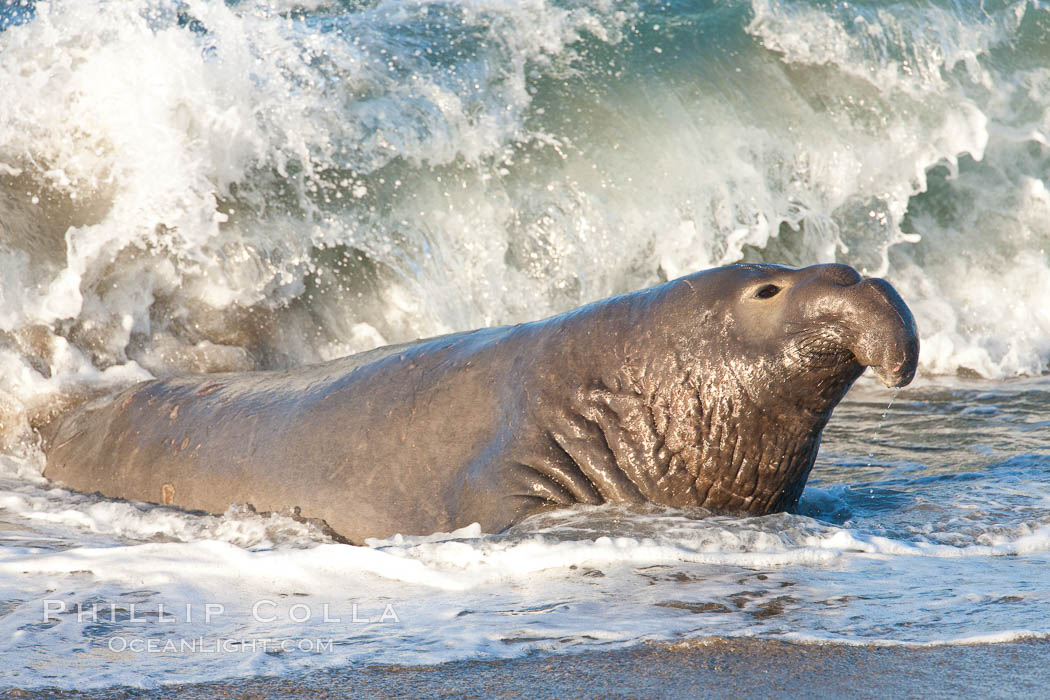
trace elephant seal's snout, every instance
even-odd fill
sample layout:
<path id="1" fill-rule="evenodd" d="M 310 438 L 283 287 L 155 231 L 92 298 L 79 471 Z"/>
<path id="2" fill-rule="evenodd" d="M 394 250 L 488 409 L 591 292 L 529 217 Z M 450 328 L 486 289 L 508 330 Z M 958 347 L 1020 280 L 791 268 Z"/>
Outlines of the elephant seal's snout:
<path id="1" fill-rule="evenodd" d="M 857 309 L 853 321 L 852 335 L 855 339 L 850 348 L 859 363 L 870 367 L 887 387 L 903 387 L 911 382 L 917 369 L 919 354 L 919 336 L 913 315 L 894 288 L 886 280 L 875 278 L 859 281 L 850 291 Z"/>

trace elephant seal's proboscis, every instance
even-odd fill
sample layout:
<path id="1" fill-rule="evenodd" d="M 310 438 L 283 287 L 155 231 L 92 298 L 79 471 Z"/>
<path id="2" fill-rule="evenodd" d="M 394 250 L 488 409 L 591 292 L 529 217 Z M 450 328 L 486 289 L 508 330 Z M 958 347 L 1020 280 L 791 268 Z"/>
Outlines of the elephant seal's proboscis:
<path id="1" fill-rule="evenodd" d="M 917 366 L 919 342 L 912 314 L 891 285 L 880 279 L 863 279 L 850 267 L 832 264 L 793 269 L 763 263 L 720 267 L 602 301 L 541 321 L 454 334 L 380 349 L 296 370 L 187 376 L 147 381 L 68 413 L 45 430 L 46 477 L 75 490 L 219 513 L 236 503 L 274 512 L 296 507 L 303 517 L 319 519 L 347 540 L 448 531 L 476 522 L 487 532 L 498 532 L 541 509 L 578 504 L 649 502 L 674 507 L 701 506 L 715 511 L 763 514 L 792 509 L 800 498 L 831 411 L 868 366 L 891 388 L 910 383 Z"/>

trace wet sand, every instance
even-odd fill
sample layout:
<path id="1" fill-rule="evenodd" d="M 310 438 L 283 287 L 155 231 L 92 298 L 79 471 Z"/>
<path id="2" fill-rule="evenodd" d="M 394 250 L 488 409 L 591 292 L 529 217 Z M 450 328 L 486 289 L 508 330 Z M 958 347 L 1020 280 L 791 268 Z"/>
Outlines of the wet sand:
<path id="1" fill-rule="evenodd" d="M 386 666 L 357 666 L 280 678 L 258 678 L 141 690 L 122 688 L 90 693 L 8 692 L 1 697 L 167 698 L 191 698 L 476 697 L 572 698 L 577 697 L 833 697 L 866 698 L 897 697 L 969 697 L 1002 698 L 1045 697 L 1050 684 L 1050 640 L 1033 640 L 1002 644 L 912 648 L 798 644 L 748 639 L 691 642 L 673 645 L 651 644 L 618 651 L 533 656 L 511 661 L 466 661 L 426 667 Z"/>

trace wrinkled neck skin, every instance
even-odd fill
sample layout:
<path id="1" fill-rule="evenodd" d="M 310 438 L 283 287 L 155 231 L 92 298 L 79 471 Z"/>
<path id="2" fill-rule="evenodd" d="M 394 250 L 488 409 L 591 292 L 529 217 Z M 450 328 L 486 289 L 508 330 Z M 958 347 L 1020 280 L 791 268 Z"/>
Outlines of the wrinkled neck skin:
<path id="1" fill-rule="evenodd" d="M 742 360 L 702 364 L 684 376 L 682 391 L 689 393 L 689 402 L 668 411 L 668 425 L 680 430 L 692 423 L 697 441 L 692 447 L 674 439 L 669 443 L 681 448 L 669 464 L 695 478 L 695 491 L 685 494 L 688 501 L 718 511 L 743 511 L 758 515 L 793 509 L 797 504 L 817 454 L 823 430 L 833 409 L 864 369 L 855 363 L 843 364 L 822 371 L 763 361 L 751 362 Z M 670 497 L 675 506 L 685 505 L 673 488 L 653 498 Z M 658 397 L 675 389 L 663 387 L 654 394 Z"/>
<path id="2" fill-rule="evenodd" d="M 712 324 L 711 318 L 724 318 L 714 313 L 698 325 L 693 317 L 693 332 L 675 333 L 683 325 L 674 319 L 658 324 L 656 332 L 639 334 L 641 338 L 662 333 L 664 342 L 649 342 L 646 347 L 664 349 L 653 355 L 640 346 L 600 388 L 577 400 L 581 416 L 598 424 L 620 470 L 635 484 L 644 500 L 673 507 L 700 506 L 716 511 L 746 512 L 757 515 L 794 509 L 816 457 L 822 431 L 835 407 L 864 369 L 842 345 L 833 325 L 788 333 L 777 353 L 743 354 L 731 328 Z"/>

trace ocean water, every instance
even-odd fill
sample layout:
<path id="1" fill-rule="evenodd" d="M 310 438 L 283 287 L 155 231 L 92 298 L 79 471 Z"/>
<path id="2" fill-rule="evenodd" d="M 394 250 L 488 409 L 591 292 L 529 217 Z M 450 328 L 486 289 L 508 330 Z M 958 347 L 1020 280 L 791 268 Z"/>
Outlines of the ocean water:
<path id="1" fill-rule="evenodd" d="M 746 0 L 689 3 L 546 0 L 224 2 L 10 0 L 0 4 L 0 640 L 0 686 L 84 688 L 200 681 L 359 663 L 432 663 L 620 647 L 652 640 L 746 636 L 841 644 L 993 644 L 1050 634 L 1050 305 L 1050 7 L 1038 2 L 845 2 Z M 234 507 L 219 517 L 50 489 L 33 427 L 86 398 L 148 377 L 187 372 L 289 367 L 438 333 L 533 319 L 710 266 L 744 260 L 800 265 L 836 261 L 891 280 L 913 309 L 923 338 L 917 385 L 894 393 L 865 378 L 836 411 L 798 513 L 744 519 L 665 509 L 579 508 L 532 519 L 503 534 L 462 531 L 345 546 L 280 513 L 266 518 Z"/>

